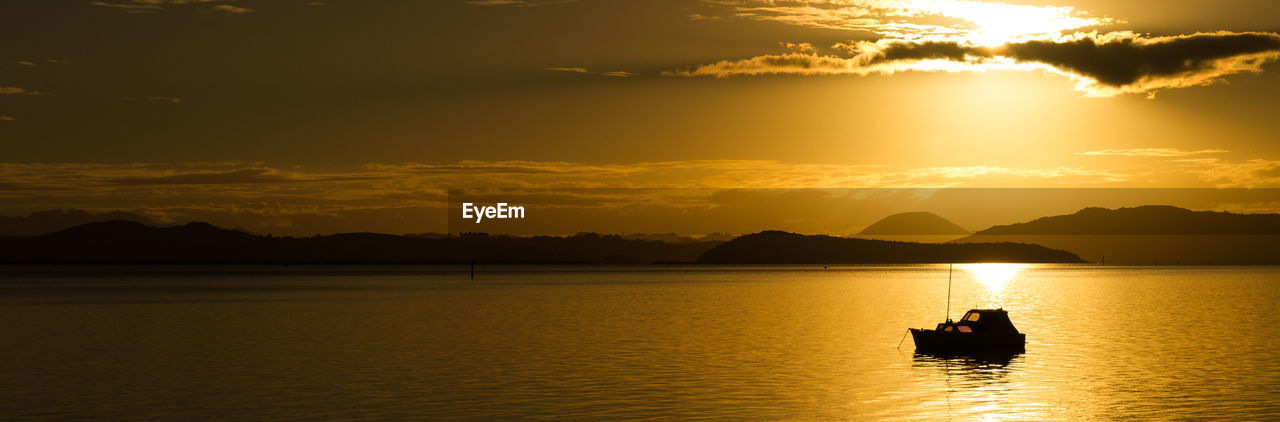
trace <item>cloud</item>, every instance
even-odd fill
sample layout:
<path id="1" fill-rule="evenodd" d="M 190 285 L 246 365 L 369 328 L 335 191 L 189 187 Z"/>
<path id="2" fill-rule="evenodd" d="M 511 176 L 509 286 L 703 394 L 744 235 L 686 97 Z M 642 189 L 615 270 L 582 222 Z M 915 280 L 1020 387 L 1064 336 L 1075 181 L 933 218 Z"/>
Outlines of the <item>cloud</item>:
<path id="1" fill-rule="evenodd" d="M 796 53 L 765 55 L 739 60 L 730 60 L 667 73 L 676 76 L 706 76 L 723 77 L 741 75 L 787 74 L 805 75 L 874 74 L 890 74 L 901 71 L 980 71 L 1004 69 L 1019 70 L 1044 70 L 1067 76 L 1077 81 L 1076 89 L 1090 96 L 1105 97 L 1128 93 L 1152 93 L 1160 89 L 1208 85 L 1221 81 L 1223 76 L 1247 72 L 1261 72 L 1264 64 L 1280 57 L 1280 34 L 1253 32 L 1221 32 L 1173 36 L 1147 37 L 1128 32 L 1075 34 L 1054 39 L 1016 42 L 990 47 L 955 41 L 924 41 L 884 40 L 844 45 L 856 53 L 849 57 Z"/>
<path id="2" fill-rule="evenodd" d="M 0 115 L 0 122 L 8 122 L 15 121 L 16 119 L 10 116 L 4 115 Z"/>
<path id="3" fill-rule="evenodd" d="M 124 98 L 125 101 L 144 102 L 159 103 L 166 103 L 177 104 L 182 102 L 182 99 L 177 97 L 153 96 L 151 97 L 146 97 L 142 98 L 130 97 Z"/>
<path id="4" fill-rule="evenodd" d="M 251 9 L 225 4 L 236 0 L 120 0 L 116 2 L 94 1 L 91 5 L 103 7 L 114 8 L 131 14 L 154 13 L 160 12 L 169 6 L 178 5 L 188 5 L 218 3 L 210 11 L 232 14 L 242 14 L 253 13 Z"/>
<path id="5" fill-rule="evenodd" d="M 1181 150 L 1173 148 L 1133 148 L 1129 149 L 1112 149 L 1083 152 L 1077 153 L 1078 155 L 1093 156 L 1114 156 L 1137 157 L 1182 157 L 1207 154 L 1211 154 L 1226 153 L 1231 151 L 1219 149 L 1212 149 L 1191 151 Z"/>
<path id="6" fill-rule="evenodd" d="M 271 168 L 249 168 L 237 170 L 218 172 L 204 172 L 186 173 L 166 176 L 128 177 L 105 179 L 109 183 L 127 185 L 200 185 L 207 184 L 218 185 L 252 183 L 276 183 L 288 181 L 288 177 Z"/>
<path id="7" fill-rule="evenodd" d="M 1240 162 L 1233 162 L 1215 158 L 1176 160 L 1183 166 L 1184 170 L 1196 175 L 1202 180 L 1212 183 L 1219 188 L 1271 188 L 1280 187 L 1280 161 L 1265 159 L 1252 159 Z"/>
<path id="8" fill-rule="evenodd" d="M 1261 72 L 1264 63 L 1280 58 L 1280 34 L 1255 32 L 1236 33 L 1222 31 L 1167 37 L 1142 37 L 1129 33 L 1117 33 L 1106 35 L 1079 36 L 1063 41 L 1030 41 L 1006 45 L 996 53 L 1022 62 L 1039 63 L 1094 81 L 1086 88 L 1126 92 L 1146 92 L 1159 89 L 1213 84 L 1223 76 L 1243 72 Z"/>
<path id="9" fill-rule="evenodd" d="M 815 54 L 818 52 L 811 43 L 803 42 L 805 43 L 800 43 L 780 42 L 779 45 L 790 52 L 804 54 Z"/>
<path id="10" fill-rule="evenodd" d="M 66 163 L 0 163 L 0 178 L 15 185 L 46 188 L 50 191 L 67 190 L 96 195 L 119 195 L 121 189 L 183 185 L 202 185 L 206 193 L 221 191 L 247 193 L 239 185 L 252 184 L 271 185 L 266 188 L 276 191 L 298 185 L 323 185 L 319 190 L 306 192 L 317 200 L 350 194 L 355 186 L 375 185 L 381 191 L 432 189 L 454 186 L 489 186 L 543 188 L 718 188 L 937 187 L 981 183 L 1012 178 L 1033 180 L 1038 183 L 1057 180 L 1092 184 L 1127 180 L 1127 176 L 1112 171 L 1070 167 L 1024 168 L 979 165 L 908 168 L 892 168 L 876 165 L 800 164 L 763 160 L 690 160 L 621 164 L 594 164 L 536 161 L 465 161 L 443 164 L 369 164 L 343 170 L 315 170 L 298 167 L 278 168 L 261 163 L 227 162 L 222 163 L 130 164 Z M 162 192 L 182 196 L 185 192 L 175 192 L 166 188 Z"/>
<path id="11" fill-rule="evenodd" d="M 610 77 L 615 77 L 628 78 L 636 75 L 635 73 L 623 71 L 615 71 L 595 72 L 582 67 L 549 67 L 543 69 L 550 71 L 575 73 L 584 74 L 597 74 Z"/>
<path id="12" fill-rule="evenodd" d="M 163 8 L 158 4 L 140 2 L 130 3 L 111 3 L 100 1 L 94 1 L 91 5 L 103 7 L 115 8 L 128 13 L 155 13 Z"/>
<path id="13" fill-rule="evenodd" d="M 255 11 L 252 9 L 239 7 L 226 4 L 222 4 L 214 6 L 213 10 L 233 14 L 247 14 Z"/>
<path id="14" fill-rule="evenodd" d="M 24 60 L 19 60 L 21 61 L 17 61 L 17 64 L 24 66 L 32 67 L 36 66 L 36 64 L 30 61 Z"/>
<path id="15" fill-rule="evenodd" d="M 528 7 L 542 6 L 566 3 L 572 2 L 577 0 L 467 0 L 465 3 L 478 6 L 505 6 Z"/>
<path id="16" fill-rule="evenodd" d="M 547 67 L 549 68 L 544 68 L 544 70 L 566 72 L 589 74 L 593 72 L 581 67 Z"/>
<path id="17" fill-rule="evenodd" d="M 0 95 L 14 95 L 37 96 L 51 96 L 55 94 L 36 91 L 29 91 L 19 87 L 0 86 Z"/>

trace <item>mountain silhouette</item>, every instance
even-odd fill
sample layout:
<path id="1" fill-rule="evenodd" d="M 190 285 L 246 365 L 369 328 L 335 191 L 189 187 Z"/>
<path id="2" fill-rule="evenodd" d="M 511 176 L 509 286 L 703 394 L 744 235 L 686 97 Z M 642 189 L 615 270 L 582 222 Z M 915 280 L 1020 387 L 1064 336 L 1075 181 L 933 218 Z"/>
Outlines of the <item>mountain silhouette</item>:
<path id="1" fill-rule="evenodd" d="M 1073 214 L 1038 218 L 1029 222 L 991 227 L 974 234 L 984 235 L 1037 234 L 1100 234 L 1203 235 L 1261 235 L 1265 234 L 1280 235 L 1280 214 L 1238 214 L 1226 212 L 1196 211 L 1165 205 L 1151 205 L 1128 208 L 1111 209 L 1094 207 L 1085 208 Z"/>
<path id="2" fill-rule="evenodd" d="M 867 227 L 861 231 L 858 235 L 968 235 L 969 231 L 935 214 L 928 212 L 906 212 L 888 216 Z"/>
<path id="3" fill-rule="evenodd" d="M 87 211 L 75 209 L 51 210 L 34 212 L 27 216 L 0 216 L 0 236 L 7 237 L 42 235 L 84 224 L 95 222 L 118 220 L 132 221 L 150 225 L 156 225 L 154 221 L 147 217 L 135 213 L 120 211 L 114 211 L 99 213 L 91 213 Z"/>
<path id="4" fill-rule="evenodd" d="M 618 236 L 587 233 L 566 237 L 539 236 L 535 237 L 492 236 L 485 234 L 465 234 L 458 236 L 424 238 L 372 233 L 348 233 L 300 238 L 263 236 L 220 228 L 200 222 L 171 227 L 153 227 L 130 221 L 110 221 L 86 224 L 44 235 L 0 240 L 0 263 L 121 263 L 158 264 L 339 264 L 431 264 L 476 262 L 483 263 L 569 263 L 644 264 L 658 262 L 693 262 L 702 252 L 721 242 L 692 242 L 672 243 L 624 239 Z"/>
<path id="5" fill-rule="evenodd" d="M 1017 262 L 1076 263 L 1083 262 L 1079 257 L 1069 252 L 1051 249 L 1036 245 L 1009 243 L 935 244 L 837 237 L 821 235 L 804 235 L 779 231 L 765 231 L 740 237 L 712 248 L 699 256 L 698 263 L 721 264 L 809 264 L 908 263 L 985 262 Z"/>
<path id="6" fill-rule="evenodd" d="M 1089 261 L 1124 264 L 1237 265 L 1280 264 L 1280 214 L 1240 214 L 1224 212 L 1196 211 L 1170 206 L 1155 205 L 1113 209 L 1090 207 L 1072 214 L 1039 218 L 1028 222 L 990 227 L 954 243 L 1014 242 L 1033 243 L 1072 252 Z"/>

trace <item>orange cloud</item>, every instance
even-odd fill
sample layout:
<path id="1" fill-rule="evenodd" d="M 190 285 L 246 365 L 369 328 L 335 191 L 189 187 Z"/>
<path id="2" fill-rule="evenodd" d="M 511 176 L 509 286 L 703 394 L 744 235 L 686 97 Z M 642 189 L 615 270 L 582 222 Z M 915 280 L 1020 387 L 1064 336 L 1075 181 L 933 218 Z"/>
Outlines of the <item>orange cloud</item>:
<path id="1" fill-rule="evenodd" d="M 1172 148 L 1133 148 L 1129 149 L 1113 149 L 1092 151 L 1077 153 L 1078 155 L 1093 156 L 1114 156 L 1137 157 L 1181 157 L 1208 154 L 1226 153 L 1231 151 L 1219 149 L 1214 149 L 1189 151 Z"/>

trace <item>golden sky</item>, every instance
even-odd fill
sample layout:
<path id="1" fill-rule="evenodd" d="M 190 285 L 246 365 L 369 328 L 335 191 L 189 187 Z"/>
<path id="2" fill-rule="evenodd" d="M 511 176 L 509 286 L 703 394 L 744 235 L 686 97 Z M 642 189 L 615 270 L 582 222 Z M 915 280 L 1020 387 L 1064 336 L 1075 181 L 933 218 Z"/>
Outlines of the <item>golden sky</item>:
<path id="1" fill-rule="evenodd" d="M 365 229 L 392 232 L 429 231 L 440 224 L 427 216 L 449 187 L 595 188 L 942 188 L 1143 188 L 1280 187 L 1279 112 L 1280 5 L 1272 1 L 711 0 L 662 1 L 584 0 L 365 1 L 219 0 L 17 0 L 0 5 L 0 119 L 0 214 L 14 215 L 47 208 L 128 209 L 179 220 L 197 218 L 263 231 L 302 233 Z"/>

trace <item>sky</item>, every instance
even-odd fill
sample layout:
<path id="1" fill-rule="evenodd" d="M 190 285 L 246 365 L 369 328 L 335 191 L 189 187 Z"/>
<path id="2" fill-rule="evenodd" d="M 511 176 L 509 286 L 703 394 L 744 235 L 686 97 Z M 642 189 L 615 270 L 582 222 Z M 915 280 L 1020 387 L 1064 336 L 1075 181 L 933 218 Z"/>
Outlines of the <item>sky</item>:
<path id="1" fill-rule="evenodd" d="M 301 235 L 342 231 L 422 232 L 446 230 L 442 210 L 448 188 L 534 189 L 627 188 L 1280 188 L 1279 98 L 1280 6 L 1272 1 L 1215 0 L 1125 1 L 810 0 L 440 0 L 436 1 L 152 0 L 12 0 L 0 7 L 0 135 L 0 215 L 18 215 L 44 209 L 131 210 L 176 223 L 198 219 L 259 232 Z M 1218 203 L 1193 199 L 1198 208 L 1280 211 L 1280 202 Z M 861 218 L 803 227 L 810 231 L 848 231 L 875 221 Z M 988 225 L 978 212 L 956 209 L 953 218 Z M 922 205 L 902 204 L 882 211 L 916 211 Z M 1059 206 L 1064 211 L 1094 204 L 1085 202 Z M 770 229 L 794 226 L 778 219 Z"/>

